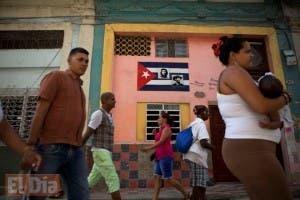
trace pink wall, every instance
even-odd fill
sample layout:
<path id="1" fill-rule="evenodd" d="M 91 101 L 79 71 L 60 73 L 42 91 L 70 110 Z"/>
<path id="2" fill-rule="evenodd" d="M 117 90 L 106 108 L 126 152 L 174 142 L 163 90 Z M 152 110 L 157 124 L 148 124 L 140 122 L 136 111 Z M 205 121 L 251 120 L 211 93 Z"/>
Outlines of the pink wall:
<path id="1" fill-rule="evenodd" d="M 213 43 L 217 41 L 218 37 L 216 36 L 202 36 L 200 35 L 187 37 L 189 52 L 189 58 L 155 58 L 154 39 L 152 37 L 151 56 L 115 56 L 113 70 L 113 91 L 115 94 L 117 102 L 116 107 L 113 111 L 115 126 L 115 143 L 136 143 L 136 126 L 137 118 L 136 102 L 158 102 L 181 103 L 190 103 L 191 108 L 197 104 L 203 104 L 207 105 L 208 101 L 212 100 L 216 100 L 216 86 L 213 85 L 209 86 L 209 83 L 216 84 L 216 82 L 210 80 L 212 79 L 216 80 L 223 67 L 218 60 L 213 54 L 211 47 Z M 149 91 L 137 91 L 137 62 L 141 61 L 146 62 L 187 62 L 189 66 L 190 92 Z M 195 98 L 194 93 L 198 91 L 203 92 L 207 95 L 203 98 Z M 202 86 L 198 86 L 194 84 L 191 84 L 197 81 L 205 84 Z M 190 119 L 194 119 L 192 115 Z"/>

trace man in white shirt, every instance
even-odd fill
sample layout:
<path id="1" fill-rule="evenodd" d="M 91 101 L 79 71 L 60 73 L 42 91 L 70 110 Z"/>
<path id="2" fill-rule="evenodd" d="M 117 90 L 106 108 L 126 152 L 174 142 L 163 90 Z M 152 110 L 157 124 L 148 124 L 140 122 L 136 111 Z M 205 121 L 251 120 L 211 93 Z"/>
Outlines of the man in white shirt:
<path id="1" fill-rule="evenodd" d="M 204 121 L 208 119 L 208 108 L 203 105 L 196 105 L 193 110 L 194 114 L 196 115 L 196 119 L 188 126 L 192 126 L 193 139 L 193 143 L 187 153 L 183 155 L 183 159 L 189 164 L 191 171 L 192 175 L 191 179 L 190 184 L 193 188 L 191 199 L 196 200 L 205 199 L 205 194 L 207 185 L 208 177 L 207 154 L 208 154 L 207 149 L 212 150 L 213 146 L 209 142 L 209 135 L 206 128 Z"/>

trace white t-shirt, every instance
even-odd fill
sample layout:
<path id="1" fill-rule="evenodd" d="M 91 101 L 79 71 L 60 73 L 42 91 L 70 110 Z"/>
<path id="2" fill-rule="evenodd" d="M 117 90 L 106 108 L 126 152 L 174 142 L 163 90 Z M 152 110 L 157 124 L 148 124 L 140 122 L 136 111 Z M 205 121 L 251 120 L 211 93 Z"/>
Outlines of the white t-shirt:
<path id="1" fill-rule="evenodd" d="M 200 143 L 200 140 L 204 139 L 208 139 L 209 141 L 209 136 L 208 132 L 206 128 L 205 122 L 201 119 L 200 118 L 196 118 L 189 126 L 190 127 L 191 126 L 192 127 L 193 139 L 193 143 L 189 150 L 186 154 L 183 155 L 183 159 L 189 160 L 193 162 L 203 166 L 203 167 L 208 168 L 207 162 L 208 150 L 202 147 Z"/>
<path id="2" fill-rule="evenodd" d="M 0 122 L 2 122 L 4 116 L 1 103 L 0 101 Z"/>
<path id="3" fill-rule="evenodd" d="M 93 128 L 91 129 L 96 130 L 101 123 L 102 122 L 103 114 L 104 112 L 107 115 L 111 123 L 112 122 L 113 124 L 113 120 L 111 114 L 107 113 L 106 111 L 102 109 L 101 111 L 100 109 L 92 113 L 91 118 L 88 124 L 88 127 Z M 96 151 L 103 150 L 107 151 L 106 149 L 102 148 L 100 148 L 92 147 L 91 151 Z"/>

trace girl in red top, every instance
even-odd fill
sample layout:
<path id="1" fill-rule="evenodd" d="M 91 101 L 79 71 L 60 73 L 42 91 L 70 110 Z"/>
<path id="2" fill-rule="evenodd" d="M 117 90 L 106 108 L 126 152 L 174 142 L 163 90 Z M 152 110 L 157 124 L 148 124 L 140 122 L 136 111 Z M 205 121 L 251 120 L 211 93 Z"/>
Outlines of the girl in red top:
<path id="1" fill-rule="evenodd" d="M 190 199 L 189 198 L 189 194 L 185 190 L 182 185 L 172 177 L 173 159 L 173 151 L 171 143 L 171 138 L 172 132 L 170 126 L 172 122 L 171 118 L 168 113 L 162 111 L 158 119 L 158 123 L 160 128 L 158 133 L 154 128 L 152 132 L 155 136 L 155 143 L 147 147 L 141 148 L 142 151 L 146 152 L 152 149 L 155 149 L 155 155 L 156 159 L 154 167 L 154 189 L 155 189 L 154 193 L 153 200 L 157 200 L 159 195 L 160 189 L 160 184 L 161 178 L 181 192 L 186 200 Z"/>

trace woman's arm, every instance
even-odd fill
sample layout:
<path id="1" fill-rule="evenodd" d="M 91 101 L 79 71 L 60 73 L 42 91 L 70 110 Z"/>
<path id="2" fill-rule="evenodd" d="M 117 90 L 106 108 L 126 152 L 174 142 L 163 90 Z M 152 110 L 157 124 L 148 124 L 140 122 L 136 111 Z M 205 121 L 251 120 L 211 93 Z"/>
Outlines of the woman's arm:
<path id="1" fill-rule="evenodd" d="M 154 149 L 164 143 L 167 139 L 168 138 L 172 135 L 171 128 L 164 128 L 160 140 L 151 145 L 147 147 L 142 148 L 141 150 L 143 151 L 147 151 L 153 149 Z"/>
<path id="2" fill-rule="evenodd" d="M 220 78 L 220 86 L 222 93 L 227 94 L 231 94 L 236 93 L 240 95 L 244 100 L 255 112 L 263 114 L 267 114 L 278 110 L 284 106 L 287 102 L 285 97 L 281 96 L 275 99 L 266 98 L 262 95 L 254 81 L 247 71 L 239 67 L 228 67 L 224 72 Z"/>
<path id="3" fill-rule="evenodd" d="M 268 118 L 265 118 L 259 121 L 259 125 L 261 128 L 274 129 L 281 128 L 283 127 L 283 123 L 280 119 L 280 116 L 278 112 L 274 112 L 270 113 L 267 117 Z"/>

